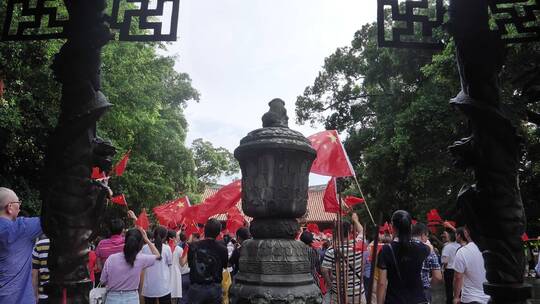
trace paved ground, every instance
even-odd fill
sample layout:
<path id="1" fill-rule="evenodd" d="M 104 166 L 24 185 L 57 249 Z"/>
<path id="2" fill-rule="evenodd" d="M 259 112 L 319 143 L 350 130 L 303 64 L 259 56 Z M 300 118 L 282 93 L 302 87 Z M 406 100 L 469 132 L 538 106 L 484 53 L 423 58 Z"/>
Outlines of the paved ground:
<path id="1" fill-rule="evenodd" d="M 446 296 L 445 298 L 444 284 L 442 283 L 434 286 L 433 285 L 432 292 L 432 304 L 444 304 L 445 302 Z"/>
<path id="2" fill-rule="evenodd" d="M 434 286 L 432 290 L 432 294 L 433 298 L 432 300 L 432 304 L 445 304 L 445 297 L 444 286 L 443 284 L 439 284 L 435 286 Z M 529 301 L 530 304 L 540 304 L 540 279 L 532 279 L 526 278 L 526 283 L 531 284 L 533 287 L 533 297 L 534 298 Z"/>

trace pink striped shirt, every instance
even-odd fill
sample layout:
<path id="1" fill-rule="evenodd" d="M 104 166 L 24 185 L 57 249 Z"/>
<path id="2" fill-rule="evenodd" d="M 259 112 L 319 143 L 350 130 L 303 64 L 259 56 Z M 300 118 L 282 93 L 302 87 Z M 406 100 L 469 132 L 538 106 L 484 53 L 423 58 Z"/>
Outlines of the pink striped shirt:
<path id="1" fill-rule="evenodd" d="M 107 239 L 100 241 L 96 249 L 96 255 L 101 261 L 103 266 L 109 256 L 113 254 L 122 252 L 123 250 L 125 240 L 123 235 L 119 234 L 118 235 L 114 235 Z"/>

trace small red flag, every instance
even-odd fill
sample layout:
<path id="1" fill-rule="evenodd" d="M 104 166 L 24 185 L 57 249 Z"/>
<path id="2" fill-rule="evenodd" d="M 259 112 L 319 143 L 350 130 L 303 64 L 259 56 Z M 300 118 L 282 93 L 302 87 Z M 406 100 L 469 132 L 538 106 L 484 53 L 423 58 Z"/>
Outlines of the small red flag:
<path id="1" fill-rule="evenodd" d="M 227 215 L 227 219 L 226 226 L 229 233 L 236 234 L 237 230 L 244 226 L 244 218 L 242 214 L 239 209 L 235 206 L 234 206 L 228 211 Z"/>
<path id="2" fill-rule="evenodd" d="M 388 222 L 385 222 L 383 226 L 380 226 L 379 231 L 380 234 L 383 234 L 387 232 L 390 233 L 392 233 L 392 229 Z"/>
<path id="3" fill-rule="evenodd" d="M 138 217 L 136 222 L 135 224 L 140 227 L 146 230 L 149 228 L 149 220 L 145 209 L 143 209 Z"/>
<path id="4" fill-rule="evenodd" d="M 310 223 L 306 225 L 307 231 L 308 231 L 314 234 L 319 234 L 320 232 L 319 226 L 315 223 Z"/>
<path id="5" fill-rule="evenodd" d="M 355 206 L 353 205 L 364 203 L 364 200 L 365 199 L 352 196 L 347 196 L 344 201 L 345 201 L 345 205 L 346 204 L 350 207 Z"/>
<path id="6" fill-rule="evenodd" d="M 188 224 L 185 230 L 186 237 L 188 237 L 194 233 L 199 233 L 200 235 L 202 231 L 201 230 L 195 223 L 191 222 L 192 223 Z"/>
<path id="7" fill-rule="evenodd" d="M 522 241 L 528 241 L 529 239 L 528 235 L 526 234 L 528 233 L 523 233 L 522 237 L 521 235 Z"/>
<path id="8" fill-rule="evenodd" d="M 115 196 L 111 198 L 111 202 L 112 202 L 119 205 L 127 206 L 127 202 L 125 198 L 124 194 L 120 194 L 120 195 Z"/>
<path id="9" fill-rule="evenodd" d="M 325 212 L 334 213 L 339 213 L 339 207 L 336 182 L 336 178 L 332 177 L 328 183 L 323 197 L 323 203 Z"/>
<path id="10" fill-rule="evenodd" d="M 323 230 L 323 234 L 329 237 L 332 236 L 333 232 L 334 231 L 330 228 Z"/>
<path id="11" fill-rule="evenodd" d="M 437 209 L 431 209 L 427 214 L 427 221 L 430 222 L 442 222 L 442 219 L 439 214 Z"/>
<path id="12" fill-rule="evenodd" d="M 336 130 L 328 130 L 309 136 L 308 138 L 311 142 L 312 147 L 317 151 L 317 157 L 313 163 L 311 168 L 311 172 L 314 173 L 327 176 L 339 177 L 354 176 L 355 174 L 354 170 L 350 162 L 346 152 L 340 140 Z"/>
<path id="13" fill-rule="evenodd" d="M 126 168 L 129 158 L 131 150 L 129 150 L 115 166 L 114 169 L 116 176 L 122 176 Z"/>
<path id="14" fill-rule="evenodd" d="M 101 179 L 105 179 L 107 177 L 105 173 L 101 171 L 98 167 L 93 167 L 92 170 L 91 178 L 97 180 Z"/>

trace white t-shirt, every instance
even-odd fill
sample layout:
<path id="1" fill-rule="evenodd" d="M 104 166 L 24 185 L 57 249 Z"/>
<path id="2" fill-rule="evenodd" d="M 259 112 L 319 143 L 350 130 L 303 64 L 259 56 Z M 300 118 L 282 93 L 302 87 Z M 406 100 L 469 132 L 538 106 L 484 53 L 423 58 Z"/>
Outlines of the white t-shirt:
<path id="1" fill-rule="evenodd" d="M 447 264 L 446 268 L 449 269 L 454 269 L 453 265 L 457 250 L 460 246 L 461 245 L 456 242 L 448 242 L 444 247 L 442 251 L 441 257 L 442 263 L 446 263 Z"/>
<path id="2" fill-rule="evenodd" d="M 145 269 L 144 280 L 142 291 L 142 295 L 146 297 L 161 297 L 171 293 L 170 272 L 170 267 L 172 263 L 172 255 L 171 250 L 168 244 L 163 244 L 161 253 L 162 259 L 157 261 L 151 266 Z M 151 249 L 145 244 L 141 252 L 147 254 L 151 254 Z"/>
<path id="3" fill-rule="evenodd" d="M 485 295 L 483 289 L 483 283 L 486 282 L 486 274 L 483 257 L 480 251 L 474 242 L 471 242 L 457 250 L 453 265 L 455 271 L 464 274 L 462 291 L 461 302 L 466 303 L 473 302 L 488 303 L 489 299 L 489 296 Z"/>

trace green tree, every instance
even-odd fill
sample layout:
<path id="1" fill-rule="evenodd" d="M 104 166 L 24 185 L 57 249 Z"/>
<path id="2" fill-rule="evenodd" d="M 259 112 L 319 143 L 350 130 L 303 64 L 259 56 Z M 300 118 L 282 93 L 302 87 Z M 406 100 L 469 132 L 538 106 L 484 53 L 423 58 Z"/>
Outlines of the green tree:
<path id="1" fill-rule="evenodd" d="M 231 153 L 224 148 L 220 147 L 216 148 L 209 142 L 200 138 L 194 140 L 192 144 L 192 150 L 194 157 L 197 178 L 204 183 L 215 183 L 218 178 L 223 175 L 226 176 L 230 176 L 239 172 L 239 164 Z"/>
<path id="2" fill-rule="evenodd" d="M 296 101 L 296 111 L 299 123 L 323 123 L 327 129 L 347 130 L 348 136 L 345 145 L 371 207 L 377 213 L 381 212 L 387 216 L 395 209 L 407 209 L 420 219 L 425 219 L 426 211 L 438 207 L 443 216 L 452 216 L 456 197 L 461 185 L 470 179 L 469 175 L 454 168 L 447 147 L 454 141 L 466 135 L 466 122 L 448 106 L 449 99 L 456 95 L 460 87 L 459 78 L 455 64 L 453 43 L 449 43 L 441 53 L 420 50 L 384 48 L 377 48 L 376 24 L 366 24 L 356 33 L 350 46 L 339 48 L 325 60 L 324 67 L 315 80 Z M 519 101 L 518 95 L 510 94 L 521 85 L 508 80 L 516 74 L 507 69 L 503 74 L 503 96 L 513 104 Z M 535 45 L 511 47 L 508 62 L 522 64 L 527 55 L 533 53 Z M 511 70 L 519 70 L 519 65 Z"/>

